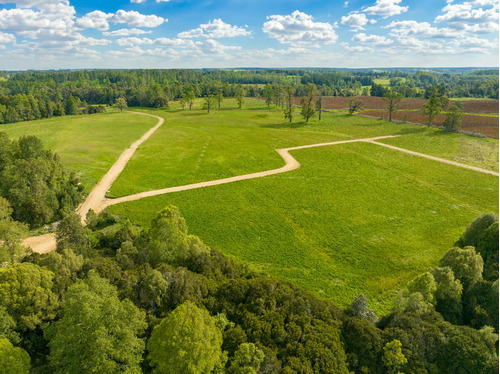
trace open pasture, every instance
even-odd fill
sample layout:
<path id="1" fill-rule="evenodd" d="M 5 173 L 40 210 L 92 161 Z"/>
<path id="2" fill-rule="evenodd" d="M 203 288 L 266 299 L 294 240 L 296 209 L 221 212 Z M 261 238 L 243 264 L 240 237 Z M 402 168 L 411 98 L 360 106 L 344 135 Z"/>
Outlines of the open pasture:
<path id="1" fill-rule="evenodd" d="M 0 131 L 4 131 L 12 138 L 17 138 L 24 135 L 34 135 L 40 138 L 48 148 L 57 152 L 64 166 L 79 175 L 83 184 L 87 190 L 91 189 L 107 171 L 121 153 L 132 143 L 156 123 L 154 118 L 128 112 L 126 113 L 118 113 L 98 114 L 79 116 L 70 116 L 11 124 L 0 125 Z"/>
<path id="2" fill-rule="evenodd" d="M 192 233 L 198 235 L 211 246 L 272 274 L 292 281 L 346 306 L 360 291 L 372 296 L 373 305 L 378 311 L 386 310 L 395 291 L 415 275 L 436 264 L 438 259 L 453 243 L 472 219 L 483 212 L 498 211 L 498 178 L 364 143 L 355 143 L 293 151 L 293 155 L 303 166 L 298 170 L 268 177 L 164 195 L 112 206 L 109 210 L 147 227 L 155 213 L 168 204 L 178 206 Z M 166 122 L 136 153 L 110 191 L 114 197 L 133 193 L 266 170 L 282 166 L 283 162 L 273 149 L 322 142 L 394 134 L 401 136 L 382 142 L 498 171 L 498 142 L 490 139 L 479 139 L 457 134 L 445 134 L 435 129 L 344 115 L 328 115 L 321 121 L 287 123 L 283 121 L 282 114 L 270 111 L 220 110 L 209 114 L 187 110 L 174 112 L 150 111 L 166 118 Z"/>

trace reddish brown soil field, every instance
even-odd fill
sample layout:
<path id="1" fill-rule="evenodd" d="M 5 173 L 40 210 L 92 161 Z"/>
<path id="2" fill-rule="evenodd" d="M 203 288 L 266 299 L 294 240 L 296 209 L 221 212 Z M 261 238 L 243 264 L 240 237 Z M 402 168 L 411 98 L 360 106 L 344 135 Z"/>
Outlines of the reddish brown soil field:
<path id="1" fill-rule="evenodd" d="M 499 100 L 472 100 L 470 101 L 463 101 L 464 107 L 464 111 L 469 113 L 492 114 L 499 114 Z M 349 98 L 347 97 L 323 97 L 323 105 L 324 109 L 347 109 Z M 403 99 L 397 106 L 402 110 L 421 110 L 427 101 L 426 99 L 418 99 L 411 98 L 407 99 Z M 386 105 L 383 99 L 379 97 L 358 97 L 358 99 L 362 101 L 364 109 L 385 109 Z M 300 98 L 295 98 L 295 104 L 300 106 Z"/>
<path id="2" fill-rule="evenodd" d="M 492 138 L 499 139 L 499 117 L 468 115 L 462 115 L 462 131 L 473 132 L 487 136 Z M 399 121 L 405 121 L 414 123 L 427 124 L 427 117 L 419 112 L 409 111 L 399 111 L 393 114 L 393 119 Z M 386 110 L 366 110 L 360 114 L 377 118 L 383 118 L 387 120 L 388 114 Z M 437 126 L 441 126 L 445 119 L 445 114 L 437 115 L 434 125 Z"/>

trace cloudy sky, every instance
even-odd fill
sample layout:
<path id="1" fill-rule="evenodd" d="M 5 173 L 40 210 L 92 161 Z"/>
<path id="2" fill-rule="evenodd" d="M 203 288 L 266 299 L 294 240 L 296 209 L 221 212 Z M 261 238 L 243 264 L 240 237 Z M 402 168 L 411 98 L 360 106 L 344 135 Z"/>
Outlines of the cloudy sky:
<path id="1" fill-rule="evenodd" d="M 0 0 L 0 69 L 121 68 L 290 67 L 460 67 L 468 66 L 498 67 L 499 55 L 499 0 L 311 0 L 99 0 Z"/>

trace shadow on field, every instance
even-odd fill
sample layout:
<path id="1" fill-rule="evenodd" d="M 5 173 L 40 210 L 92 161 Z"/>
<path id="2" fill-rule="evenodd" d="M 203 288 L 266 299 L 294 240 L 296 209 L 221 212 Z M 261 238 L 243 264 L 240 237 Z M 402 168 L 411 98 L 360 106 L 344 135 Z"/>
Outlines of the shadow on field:
<path id="1" fill-rule="evenodd" d="M 191 112 L 193 113 L 188 112 L 187 113 L 183 113 L 182 115 L 187 116 L 198 116 L 205 115 L 208 113 L 204 112 Z"/>
<path id="2" fill-rule="evenodd" d="M 291 129 L 300 128 L 311 124 L 304 122 L 296 122 L 288 123 L 290 122 L 285 122 L 286 123 L 260 125 L 264 128 L 283 129 Z"/>
<path id="3" fill-rule="evenodd" d="M 418 127 L 414 128 L 409 128 L 401 129 L 398 133 L 397 131 L 397 135 L 404 135 L 413 134 L 422 133 L 426 132 L 426 128 L 422 127 Z"/>

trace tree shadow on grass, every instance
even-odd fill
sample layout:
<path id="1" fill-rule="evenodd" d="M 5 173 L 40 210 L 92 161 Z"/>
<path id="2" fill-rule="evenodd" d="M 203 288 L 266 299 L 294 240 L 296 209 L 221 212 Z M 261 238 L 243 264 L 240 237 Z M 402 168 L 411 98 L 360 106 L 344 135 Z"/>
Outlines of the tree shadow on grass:
<path id="1" fill-rule="evenodd" d="M 187 113 L 182 113 L 182 115 L 187 116 L 198 116 L 207 115 L 207 113 L 205 112 L 185 112 Z"/>
<path id="2" fill-rule="evenodd" d="M 310 125 L 309 123 L 303 122 L 285 122 L 285 123 L 261 125 L 261 127 L 265 128 L 282 129 L 294 129 L 299 128 Z"/>

